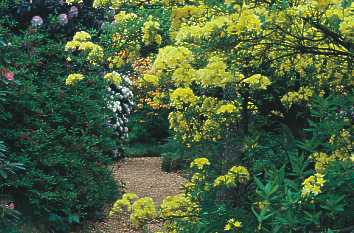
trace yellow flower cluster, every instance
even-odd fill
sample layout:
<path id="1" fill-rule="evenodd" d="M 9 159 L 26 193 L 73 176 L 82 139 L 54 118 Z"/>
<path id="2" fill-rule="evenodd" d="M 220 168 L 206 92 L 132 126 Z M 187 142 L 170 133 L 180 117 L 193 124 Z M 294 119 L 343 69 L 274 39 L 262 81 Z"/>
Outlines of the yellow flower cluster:
<path id="1" fill-rule="evenodd" d="M 122 5 L 124 1 L 122 0 L 94 0 L 93 5 L 94 8 L 110 7 L 114 8 L 118 8 Z"/>
<path id="2" fill-rule="evenodd" d="M 145 224 L 148 220 L 151 220 L 157 217 L 158 215 L 155 205 L 154 201 L 149 197 L 145 197 L 137 200 L 132 204 L 131 209 L 132 212 L 130 216 L 130 220 L 133 225 L 134 226 L 138 228 Z"/>
<path id="3" fill-rule="evenodd" d="M 122 78 L 119 73 L 118 73 L 114 71 L 113 72 L 105 74 L 104 79 L 110 82 L 116 86 L 119 86 L 121 84 L 122 80 Z"/>
<path id="4" fill-rule="evenodd" d="M 201 173 L 196 172 L 196 173 L 193 174 L 190 180 L 191 181 L 186 182 L 183 186 L 187 191 L 191 191 L 195 189 L 197 185 L 201 185 L 205 179 L 205 175 Z"/>
<path id="5" fill-rule="evenodd" d="M 80 32 L 76 32 L 73 38 L 73 41 L 83 42 L 90 41 L 91 39 L 91 35 L 88 33 L 84 31 L 78 31 Z"/>
<path id="6" fill-rule="evenodd" d="M 237 110 L 235 105 L 233 104 L 227 104 L 220 106 L 217 111 L 217 114 L 230 113 L 236 112 L 236 110 Z"/>
<path id="7" fill-rule="evenodd" d="M 192 201 L 191 197 L 185 194 L 181 194 L 174 196 L 169 196 L 165 198 L 162 202 L 160 207 L 160 211 L 157 211 L 156 206 L 153 200 L 149 197 L 139 198 L 136 194 L 132 193 L 128 193 L 123 195 L 122 199 L 117 200 L 114 204 L 110 212 L 110 216 L 121 213 L 124 211 L 130 212 L 130 220 L 134 227 L 139 228 L 143 226 L 149 221 L 151 221 L 157 218 L 162 218 L 167 219 L 175 217 L 181 217 L 187 219 L 191 219 L 196 217 L 192 216 L 198 213 L 199 209 L 198 205 Z"/>
<path id="8" fill-rule="evenodd" d="M 203 140 L 210 141 L 218 141 L 222 139 L 223 126 L 228 127 L 236 119 L 240 118 L 240 104 L 234 100 L 230 103 L 219 100 L 215 97 L 197 96 L 198 100 L 194 103 L 189 105 L 185 104 L 187 106 L 192 106 L 192 108 L 175 107 L 177 111 L 175 112 L 171 112 L 169 116 L 170 128 L 180 135 L 184 142 L 188 143 L 193 142 L 199 142 Z M 200 117 L 188 117 L 192 111 L 195 116 L 202 116 Z M 234 114 L 225 114 L 231 112 Z M 170 106 L 174 106 L 171 103 L 170 101 Z"/>
<path id="9" fill-rule="evenodd" d="M 172 75 L 172 78 L 173 82 L 180 86 L 190 86 L 195 78 L 196 74 L 196 72 L 191 65 L 187 64 L 183 65 L 182 65 L 176 69 L 175 70 Z"/>
<path id="10" fill-rule="evenodd" d="M 119 13 L 114 16 L 115 22 L 118 23 L 124 23 L 126 22 L 137 18 L 137 15 L 133 13 L 128 13 L 125 11 L 120 11 Z"/>
<path id="11" fill-rule="evenodd" d="M 249 181 L 250 177 L 250 175 L 247 169 L 243 166 L 232 166 L 234 167 L 230 168 L 227 174 L 217 177 L 214 181 L 213 187 L 220 187 L 218 186 L 224 185 L 228 187 L 232 187 L 236 185 L 236 182 L 245 183 Z"/>
<path id="12" fill-rule="evenodd" d="M 240 13 L 235 13 L 237 14 L 232 15 L 233 21 L 234 23 L 228 26 L 227 31 L 231 34 L 240 34 L 249 31 L 260 31 L 261 23 L 259 17 L 257 16 L 252 8 L 246 5 L 245 5 L 240 9 Z"/>
<path id="13" fill-rule="evenodd" d="M 110 69 L 118 69 L 124 65 L 125 63 L 122 57 L 115 55 L 117 56 L 112 56 L 107 59 L 109 66 Z"/>
<path id="14" fill-rule="evenodd" d="M 131 212 L 130 216 L 130 220 L 134 227 L 138 228 L 145 224 L 149 220 L 155 219 L 158 215 L 155 205 L 154 201 L 149 197 L 139 198 L 136 194 L 132 193 L 127 193 L 123 195 L 122 199 L 117 200 L 114 204 L 110 212 L 110 216 L 121 213 L 125 211 Z"/>
<path id="15" fill-rule="evenodd" d="M 206 10 L 207 8 L 203 5 L 196 6 L 186 5 L 187 6 L 177 7 L 173 7 L 172 9 L 171 22 L 171 35 L 174 39 L 176 35 L 178 30 L 180 29 L 181 25 L 188 25 L 189 22 L 195 22 L 196 20 L 199 21 L 204 18 L 206 14 Z"/>
<path id="16" fill-rule="evenodd" d="M 311 155 L 311 159 L 315 162 L 315 168 L 316 172 L 320 173 L 324 173 L 326 169 L 326 168 L 331 162 L 336 161 L 344 161 L 352 163 L 354 162 L 354 156 L 352 152 L 353 150 L 353 145 L 354 145 L 350 131 L 346 129 L 341 129 L 337 135 L 332 135 L 329 140 L 328 143 L 335 148 L 338 148 L 331 152 L 333 153 L 316 152 Z"/>
<path id="17" fill-rule="evenodd" d="M 107 8 L 118 9 L 123 7 L 124 6 L 135 6 L 152 5 L 161 3 L 162 0 L 94 0 L 93 5 L 93 7 L 98 8 Z"/>
<path id="18" fill-rule="evenodd" d="M 155 43 L 159 45 L 162 43 L 162 37 L 159 33 L 160 29 L 160 24 L 151 17 L 149 17 L 147 21 L 144 23 L 143 28 L 143 41 L 145 45 L 151 45 Z"/>
<path id="19" fill-rule="evenodd" d="M 188 49 L 184 47 L 167 46 L 161 49 L 160 49 L 152 68 L 155 74 L 160 75 L 165 72 L 169 72 L 174 71 L 177 67 L 182 67 L 189 64 L 194 60 L 192 52 Z"/>
<path id="20" fill-rule="evenodd" d="M 324 185 L 326 181 L 325 180 L 323 175 L 319 173 L 316 173 L 316 174 L 309 177 L 304 180 L 302 184 L 302 195 L 303 197 L 307 197 L 311 195 L 317 196 L 320 192 L 321 194 L 321 189 Z"/>
<path id="21" fill-rule="evenodd" d="M 215 17 L 215 16 L 209 21 L 203 24 L 199 25 L 186 25 L 182 26 L 176 34 L 176 38 L 177 44 L 181 43 L 184 41 L 199 41 L 203 39 L 212 39 L 213 35 L 217 36 L 224 37 L 228 35 L 237 35 L 249 31 L 253 32 L 254 31 L 259 32 L 261 28 L 261 23 L 259 18 L 251 7 L 244 5 L 242 8 L 238 9 L 236 13 L 225 16 L 224 15 Z M 178 25 L 178 19 L 176 24 Z"/>
<path id="22" fill-rule="evenodd" d="M 281 102 L 286 106 L 289 108 L 295 103 L 305 102 L 309 101 L 312 96 L 313 96 L 313 92 L 310 88 L 306 87 L 300 87 L 299 91 L 294 91 L 289 92 L 281 98 Z"/>
<path id="23" fill-rule="evenodd" d="M 198 97 L 194 95 L 193 90 L 188 87 L 186 88 L 178 88 L 173 91 L 170 95 L 171 103 L 171 105 L 177 108 L 178 109 L 182 109 L 185 107 L 192 105 L 194 105 L 198 99 Z"/>
<path id="24" fill-rule="evenodd" d="M 315 168 L 316 172 L 324 172 L 327 166 L 331 161 L 335 161 L 337 159 L 333 156 L 331 156 L 325 153 L 321 152 L 316 152 L 311 156 L 315 163 Z"/>
<path id="25" fill-rule="evenodd" d="M 197 72 L 197 76 L 196 80 L 198 84 L 199 83 L 204 87 L 225 87 L 226 84 L 232 81 L 232 76 L 229 72 L 225 71 L 227 70 L 227 66 L 220 57 L 216 56 L 214 56 L 209 59 L 209 62 L 206 68 L 198 70 Z"/>
<path id="26" fill-rule="evenodd" d="M 65 81 L 65 84 L 69 86 L 75 85 L 75 84 L 81 80 L 85 79 L 83 78 L 85 77 L 81 74 L 76 73 L 78 74 L 72 74 L 68 75 L 68 76 Z"/>
<path id="27" fill-rule="evenodd" d="M 111 210 L 110 211 L 109 215 L 111 216 L 115 214 L 123 212 L 124 210 L 129 211 L 131 211 L 131 208 L 134 201 L 138 199 L 138 197 L 136 194 L 132 193 L 127 193 L 123 195 L 122 199 L 117 200 L 114 204 Z"/>
<path id="28" fill-rule="evenodd" d="M 142 79 L 145 82 L 150 84 L 154 86 L 157 86 L 159 82 L 159 77 L 155 76 L 157 75 L 145 74 Z"/>
<path id="29" fill-rule="evenodd" d="M 102 61 L 104 56 L 104 52 L 102 47 L 90 41 L 91 37 L 87 32 L 80 31 L 82 32 L 77 32 L 74 36 L 72 41 L 67 42 L 65 49 L 67 51 L 74 51 L 76 50 L 85 52 L 88 60 L 92 64 L 96 65 L 97 63 Z"/>
<path id="30" fill-rule="evenodd" d="M 214 18 L 203 25 L 182 26 L 176 35 L 176 42 L 177 44 L 181 44 L 188 41 L 193 41 L 197 42 L 203 40 L 212 39 L 212 36 L 221 31 L 225 31 L 227 30 L 222 30 L 228 25 L 232 25 L 232 22 L 233 23 L 231 18 L 227 16 L 217 16 L 219 17 L 214 17 Z"/>
<path id="31" fill-rule="evenodd" d="M 65 1 L 68 5 L 79 4 L 83 3 L 83 0 L 65 0 Z"/>
<path id="32" fill-rule="evenodd" d="M 260 74 L 256 74 L 242 80 L 241 82 L 244 83 L 248 84 L 250 87 L 260 89 L 267 89 L 267 88 L 271 83 L 271 82 L 267 77 Z"/>
<path id="33" fill-rule="evenodd" d="M 191 168 L 195 167 L 200 170 L 204 168 L 205 166 L 209 166 L 210 164 L 209 160 L 207 158 L 201 157 L 202 158 L 197 158 L 192 161 L 190 165 Z"/>
<path id="34" fill-rule="evenodd" d="M 198 210 L 198 205 L 192 201 L 190 197 L 185 194 L 178 194 L 180 195 L 166 197 L 162 202 L 161 207 L 161 216 L 165 218 L 178 217 L 190 218 L 191 216 L 190 215 L 194 213 L 195 214 Z"/>
<path id="35" fill-rule="evenodd" d="M 242 224 L 241 222 L 232 218 L 233 219 L 229 219 L 226 224 L 224 228 L 225 231 L 230 231 L 232 230 L 241 228 Z"/>

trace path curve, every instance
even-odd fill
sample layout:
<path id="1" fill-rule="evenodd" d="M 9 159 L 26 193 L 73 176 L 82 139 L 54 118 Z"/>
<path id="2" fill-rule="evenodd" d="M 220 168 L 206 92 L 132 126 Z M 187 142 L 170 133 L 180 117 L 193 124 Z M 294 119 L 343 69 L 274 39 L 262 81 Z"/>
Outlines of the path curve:
<path id="1" fill-rule="evenodd" d="M 175 195 L 181 192 L 182 185 L 186 180 L 176 173 L 166 173 L 161 170 L 161 159 L 158 157 L 145 157 L 143 158 L 130 158 L 126 159 L 122 162 L 116 164 L 113 168 L 113 173 L 115 180 L 123 185 L 123 191 L 126 192 L 136 193 L 140 197 L 145 197 L 147 196 L 152 198 L 158 206 L 165 197 Z M 91 232 L 94 233 L 141 233 L 133 229 L 129 222 L 129 216 L 123 215 L 117 215 L 95 224 L 91 228 Z M 154 225 L 152 228 L 156 228 Z"/>

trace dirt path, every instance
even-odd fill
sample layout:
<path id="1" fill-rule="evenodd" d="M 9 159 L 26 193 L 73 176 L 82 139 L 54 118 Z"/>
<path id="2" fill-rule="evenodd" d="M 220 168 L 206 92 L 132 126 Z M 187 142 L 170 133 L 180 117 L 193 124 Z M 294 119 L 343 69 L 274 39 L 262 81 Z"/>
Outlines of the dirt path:
<path id="1" fill-rule="evenodd" d="M 131 158 L 127 159 L 123 162 L 116 164 L 113 170 L 114 176 L 117 182 L 121 182 L 124 188 L 124 192 L 130 192 L 135 193 L 140 197 L 148 196 L 153 198 L 155 202 L 159 205 L 163 199 L 167 196 L 175 195 L 181 192 L 181 187 L 185 180 L 181 176 L 176 173 L 166 173 L 161 170 L 161 162 L 160 158 L 154 157 L 147 157 L 145 158 Z M 119 215 L 106 219 L 102 222 L 97 223 L 93 225 L 90 232 L 94 233 L 141 233 L 133 229 L 129 223 L 129 216 Z M 154 225 L 152 228 L 156 228 Z"/>

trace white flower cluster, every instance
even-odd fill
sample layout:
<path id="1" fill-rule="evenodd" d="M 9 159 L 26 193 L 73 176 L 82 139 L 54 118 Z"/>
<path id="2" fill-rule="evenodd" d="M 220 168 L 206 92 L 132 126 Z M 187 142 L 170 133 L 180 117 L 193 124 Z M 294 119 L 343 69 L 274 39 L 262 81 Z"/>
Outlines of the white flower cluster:
<path id="1" fill-rule="evenodd" d="M 117 134 L 120 138 L 125 139 L 128 137 L 128 129 L 127 125 L 129 116 L 132 110 L 133 104 L 133 94 L 130 88 L 132 84 L 131 80 L 127 76 L 121 75 L 122 79 L 121 85 L 117 87 L 114 86 L 107 88 L 110 93 L 110 98 L 107 102 L 109 107 L 114 113 L 114 118 L 110 120 L 109 125 L 114 128 Z"/>

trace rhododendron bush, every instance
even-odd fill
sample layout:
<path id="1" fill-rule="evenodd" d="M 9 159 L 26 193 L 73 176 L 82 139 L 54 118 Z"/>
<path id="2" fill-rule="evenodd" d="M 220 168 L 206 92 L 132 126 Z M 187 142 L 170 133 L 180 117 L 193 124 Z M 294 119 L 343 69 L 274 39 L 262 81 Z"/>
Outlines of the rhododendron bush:
<path id="1" fill-rule="evenodd" d="M 186 159 L 190 161 L 203 155 L 191 164 L 192 173 L 182 196 L 170 197 L 163 202 L 160 209 L 154 206 L 151 199 L 126 196 L 118 200 L 111 213 L 127 210 L 131 212 L 131 221 L 138 227 L 143 227 L 150 220 L 162 220 L 165 232 L 349 232 L 353 230 L 352 219 L 353 158 L 352 154 L 353 110 L 353 2 L 344 0 L 278 1 L 96 1 L 92 4 L 99 9 L 110 9 L 111 20 L 104 24 L 102 33 L 96 37 L 96 42 L 86 47 L 70 42 L 65 46 L 70 50 L 81 50 L 86 58 L 85 65 L 105 67 L 107 74 L 116 71 L 132 77 L 134 87 L 145 91 L 139 92 L 138 105 L 146 104 L 155 109 L 166 109 L 169 113 L 168 122 L 174 138 L 190 153 Z"/>
<path id="2" fill-rule="evenodd" d="M 124 125 L 129 111 L 118 111 L 117 100 L 121 104 L 129 104 L 131 94 L 127 87 L 116 87 L 117 91 L 113 95 L 109 85 L 101 75 L 102 69 L 92 69 L 83 76 L 73 75 L 71 81 L 66 79 L 70 65 L 67 60 L 67 53 L 64 49 L 66 41 L 73 36 L 73 31 L 80 31 L 99 24 L 100 12 L 94 11 L 89 1 L 82 5 L 68 5 L 63 1 L 26 1 L 6 1 L 0 1 L 0 213 L 0 232 L 12 233 L 25 232 L 70 232 L 86 219 L 99 218 L 102 214 L 104 204 L 115 199 L 117 192 L 117 187 L 111 175 L 111 171 L 108 167 L 112 162 L 115 152 L 120 149 L 125 129 Z M 35 225 L 34 229 L 24 228 L 24 225 Z M 17 164 L 21 164 L 25 169 L 16 169 Z M 7 150 L 3 153 L 3 143 Z M 19 220 L 13 224 L 14 220 Z"/>

